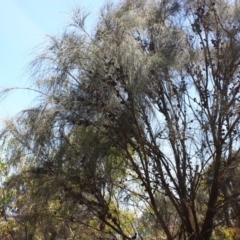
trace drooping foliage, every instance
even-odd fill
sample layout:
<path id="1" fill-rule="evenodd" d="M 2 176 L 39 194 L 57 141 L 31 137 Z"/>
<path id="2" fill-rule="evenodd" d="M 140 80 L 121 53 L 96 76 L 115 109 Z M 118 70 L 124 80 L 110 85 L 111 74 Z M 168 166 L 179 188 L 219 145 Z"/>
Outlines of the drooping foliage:
<path id="1" fill-rule="evenodd" d="M 102 9 L 99 20 L 92 34 L 85 29 L 86 16 L 79 10 L 74 11 L 72 21 L 61 36 L 51 37 L 45 47 L 32 63 L 31 70 L 34 88 L 39 94 L 34 108 L 24 110 L 11 120 L 7 121 L 2 132 L 3 145 L 7 147 L 5 160 L 13 174 L 3 184 L 3 191 L 12 191 L 2 204 L 5 218 L 11 217 L 17 225 L 6 233 L 13 238 L 30 234 L 41 239 L 58 239 L 65 234 L 65 239 L 103 239 L 114 238 L 131 239 L 137 237 L 141 239 L 152 236 L 168 240 L 177 239 L 201 240 L 227 236 L 232 239 L 239 238 L 239 216 L 231 211 L 239 212 L 239 192 L 237 188 L 239 167 L 239 103 L 240 29 L 239 20 L 240 6 L 238 1 L 209 0 L 189 1 L 126 0 L 116 5 L 108 4 Z"/>

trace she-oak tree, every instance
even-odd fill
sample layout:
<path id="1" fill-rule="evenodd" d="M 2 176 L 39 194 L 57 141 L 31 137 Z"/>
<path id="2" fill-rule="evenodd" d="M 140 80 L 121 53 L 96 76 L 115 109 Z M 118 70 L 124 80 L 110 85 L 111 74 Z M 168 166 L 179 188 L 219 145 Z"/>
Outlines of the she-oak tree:
<path id="1" fill-rule="evenodd" d="M 136 0 L 126 0 L 114 7 L 110 3 L 102 9 L 100 19 L 93 34 L 89 34 L 83 25 L 86 18 L 79 9 L 74 12 L 72 22 L 61 36 L 50 38 L 47 46 L 31 64 L 35 88 L 39 93 L 38 103 L 34 108 L 25 110 L 11 121 L 7 121 L 2 133 L 3 142 L 7 147 L 6 163 L 17 173 L 5 183 L 5 188 L 17 187 L 19 195 L 28 193 L 33 207 L 17 214 L 24 219 L 24 214 L 36 211 L 42 206 L 46 206 L 58 216 L 54 219 L 72 223 L 70 230 L 78 225 L 89 227 L 100 233 L 93 238 L 107 239 L 107 237 L 131 239 L 135 231 L 140 239 L 145 239 L 136 223 L 147 210 L 153 217 L 158 226 L 163 239 L 210 240 L 216 226 L 239 227 L 239 221 L 236 215 L 219 218 L 219 213 L 232 211 L 231 207 L 226 210 L 225 206 L 239 206 L 239 193 L 233 180 L 227 187 L 223 188 L 226 178 L 234 168 L 238 167 L 240 123 L 239 95 L 240 81 L 240 6 L 239 1 L 207 0 L 178 1 Z M 128 204 L 130 212 L 137 212 L 133 217 L 126 213 Z M 17 197 L 13 197 L 9 204 L 18 202 Z M 91 220 L 86 219 L 86 211 L 91 216 Z M 72 236 L 77 236 L 82 234 L 76 231 Z M 226 188 L 224 198 L 221 190 Z M 9 205 L 7 214 L 12 214 Z M 35 222 L 39 218 L 35 215 Z"/>

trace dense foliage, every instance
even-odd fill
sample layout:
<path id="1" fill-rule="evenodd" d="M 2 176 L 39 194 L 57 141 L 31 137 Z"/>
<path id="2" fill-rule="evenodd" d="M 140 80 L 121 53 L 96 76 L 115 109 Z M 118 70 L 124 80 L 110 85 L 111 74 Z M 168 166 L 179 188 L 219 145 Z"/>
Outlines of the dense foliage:
<path id="1" fill-rule="evenodd" d="M 10 120 L 6 121 L 1 133 L 3 148 L 1 171 L 5 174 L 1 187 L 1 239 L 136 239 L 199 240 L 240 238 L 239 165 L 240 103 L 240 5 L 239 1 L 209 0 L 133 0 L 126 0 L 116 5 L 107 4 L 102 10 L 95 30 L 90 34 L 85 28 L 86 15 L 80 9 L 74 9 L 72 21 L 61 36 L 51 37 L 40 53 L 30 65 L 34 90 L 39 93 L 34 107 L 26 109 Z"/>

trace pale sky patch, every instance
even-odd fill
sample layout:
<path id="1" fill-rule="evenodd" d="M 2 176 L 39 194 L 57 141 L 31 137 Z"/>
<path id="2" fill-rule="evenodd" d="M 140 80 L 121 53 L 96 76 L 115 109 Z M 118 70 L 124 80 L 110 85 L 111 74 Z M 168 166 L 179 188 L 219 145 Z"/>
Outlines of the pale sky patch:
<path id="1" fill-rule="evenodd" d="M 79 6 L 87 11 L 92 13 L 90 17 L 90 21 L 97 21 L 97 14 L 100 8 L 107 0 L 24 0 L 0 0 L 0 65 L 0 87 L 19 86 L 25 86 L 29 77 L 25 70 L 28 63 L 34 58 L 33 49 L 34 49 L 46 40 L 46 35 L 55 35 L 63 31 L 69 20 L 69 16 L 71 11 L 74 7 Z M 0 103 L 0 117 L 12 115 L 25 108 L 32 102 L 29 96 L 32 94 L 22 91 L 17 91 L 9 95 L 4 102 Z"/>

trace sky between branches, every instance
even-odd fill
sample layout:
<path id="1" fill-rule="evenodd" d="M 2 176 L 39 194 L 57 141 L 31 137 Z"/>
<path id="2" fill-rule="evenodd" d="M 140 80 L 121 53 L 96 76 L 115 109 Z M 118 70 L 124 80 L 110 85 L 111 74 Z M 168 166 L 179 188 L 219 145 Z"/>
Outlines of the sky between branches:
<path id="1" fill-rule="evenodd" d="M 106 0 L 0 0 L 0 30 L 1 34 L 0 41 L 0 87 L 2 88 L 18 86 L 23 87 L 29 85 L 29 76 L 26 71 L 27 64 L 33 59 L 36 52 L 36 47 L 43 43 L 46 39 L 46 35 L 56 35 L 61 32 L 70 20 L 70 15 L 71 11 L 74 7 L 79 6 L 88 12 L 91 12 L 88 28 L 91 29 L 98 16 L 99 10 Z M 0 105 L 0 120 L 6 117 L 10 117 L 25 108 L 29 106 L 35 94 L 25 91 L 20 90 L 11 92 Z"/>

